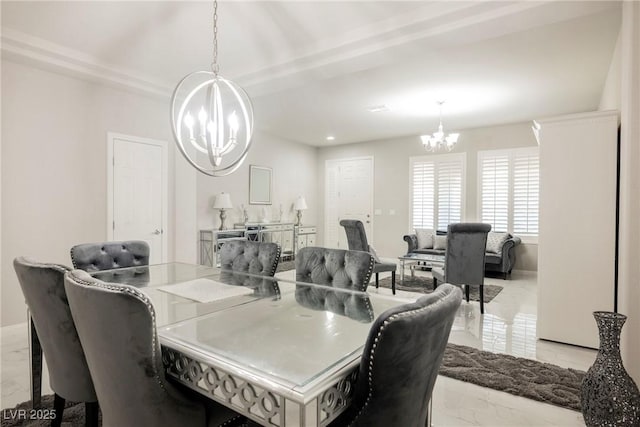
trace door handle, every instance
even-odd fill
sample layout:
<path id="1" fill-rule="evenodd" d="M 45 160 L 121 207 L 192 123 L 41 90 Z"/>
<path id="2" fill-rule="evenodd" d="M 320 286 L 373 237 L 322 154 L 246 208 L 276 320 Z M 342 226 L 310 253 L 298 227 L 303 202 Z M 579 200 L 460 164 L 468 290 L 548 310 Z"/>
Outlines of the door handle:
<path id="1" fill-rule="evenodd" d="M 153 234 L 158 235 L 162 234 L 162 231 L 160 229 L 156 229 L 153 233 Z"/>

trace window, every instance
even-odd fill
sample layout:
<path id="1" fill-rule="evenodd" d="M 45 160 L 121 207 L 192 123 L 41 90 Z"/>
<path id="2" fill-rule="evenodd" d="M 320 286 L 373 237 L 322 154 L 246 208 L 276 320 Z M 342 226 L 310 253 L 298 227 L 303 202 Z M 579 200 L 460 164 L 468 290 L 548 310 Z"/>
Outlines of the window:
<path id="1" fill-rule="evenodd" d="M 479 153 L 479 189 L 480 215 L 481 221 L 492 225 L 492 230 L 524 235 L 538 235 L 539 156 L 537 147 L 507 150 L 485 151 Z"/>
<path id="2" fill-rule="evenodd" d="M 465 160 L 465 154 L 454 154 L 414 157 L 410 158 L 411 182 L 411 228 L 421 228 L 446 230 L 449 223 L 461 222 L 463 214 L 463 203 Z"/>

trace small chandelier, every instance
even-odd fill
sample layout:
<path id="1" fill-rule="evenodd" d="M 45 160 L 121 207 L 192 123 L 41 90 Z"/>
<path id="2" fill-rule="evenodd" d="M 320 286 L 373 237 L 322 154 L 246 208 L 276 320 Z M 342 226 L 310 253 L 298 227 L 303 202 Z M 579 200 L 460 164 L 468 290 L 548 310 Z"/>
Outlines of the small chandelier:
<path id="1" fill-rule="evenodd" d="M 442 148 L 446 148 L 447 151 L 451 151 L 457 142 L 460 133 L 451 133 L 445 136 L 443 129 L 442 118 L 442 106 L 445 101 L 439 101 L 440 120 L 437 133 L 436 131 L 431 135 L 424 135 L 420 136 L 424 147 L 427 152 L 434 152 Z"/>
<path id="2" fill-rule="evenodd" d="M 173 92 L 171 100 L 171 116 L 173 135 L 180 152 L 191 165 L 204 174 L 218 177 L 230 174 L 239 168 L 245 159 L 252 142 L 253 128 L 253 110 L 250 98 L 242 88 L 233 82 L 219 75 L 217 40 L 217 0 L 214 2 L 213 19 L 213 60 L 210 71 L 197 71 L 189 74 L 180 81 Z"/>

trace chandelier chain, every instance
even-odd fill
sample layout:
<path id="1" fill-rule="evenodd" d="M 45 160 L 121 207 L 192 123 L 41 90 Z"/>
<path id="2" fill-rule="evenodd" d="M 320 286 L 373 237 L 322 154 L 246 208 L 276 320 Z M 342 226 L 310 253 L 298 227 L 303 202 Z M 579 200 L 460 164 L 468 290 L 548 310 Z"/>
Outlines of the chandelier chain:
<path id="1" fill-rule="evenodd" d="M 211 64 L 211 68 L 215 76 L 217 76 L 219 71 L 218 59 L 217 32 L 218 34 L 217 21 L 218 17 L 217 13 L 217 9 L 218 5 L 217 0 L 215 0 L 213 10 L 213 61 Z"/>

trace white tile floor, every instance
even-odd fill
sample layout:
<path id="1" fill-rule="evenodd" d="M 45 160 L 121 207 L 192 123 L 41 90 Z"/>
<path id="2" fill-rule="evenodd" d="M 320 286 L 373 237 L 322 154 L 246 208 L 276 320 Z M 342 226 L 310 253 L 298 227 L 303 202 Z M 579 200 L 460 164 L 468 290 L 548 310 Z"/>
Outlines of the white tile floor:
<path id="1" fill-rule="evenodd" d="M 485 305 L 485 314 L 480 316 L 478 302 L 462 303 L 451 333 L 450 342 L 472 346 L 480 349 L 510 354 L 556 364 L 560 366 L 586 370 L 595 361 L 596 351 L 571 346 L 536 340 L 536 274 L 528 272 L 514 272 L 510 280 L 486 279 L 485 283 L 502 285 L 505 289 L 490 303 Z M 583 426 L 584 422 L 580 413 L 440 376 L 437 381 L 433 397 L 434 412 L 433 426 Z M 29 399 L 27 334 L 25 324 L 0 328 L 1 363 L 0 367 L 1 385 L 0 407 L 5 408 Z M 398 290 L 397 298 L 413 301 L 419 295 Z M 368 291 L 391 295 L 390 289 L 382 288 L 377 289 L 372 285 Z M 43 393 L 51 393 L 46 376 L 43 385 Z M 292 277 L 293 272 L 278 273 L 278 276 Z"/>

